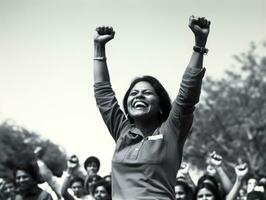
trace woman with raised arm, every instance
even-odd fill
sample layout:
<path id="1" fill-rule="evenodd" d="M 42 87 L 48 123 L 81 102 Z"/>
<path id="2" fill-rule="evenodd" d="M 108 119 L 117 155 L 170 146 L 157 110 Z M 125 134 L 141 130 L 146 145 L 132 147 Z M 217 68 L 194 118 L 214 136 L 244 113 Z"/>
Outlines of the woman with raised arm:
<path id="1" fill-rule="evenodd" d="M 116 142 L 116 146 L 112 161 L 112 200 L 124 200 L 157 199 L 164 200 L 175 199 L 175 178 L 181 162 L 184 142 L 190 130 L 192 124 L 195 105 L 199 100 L 202 79 L 206 70 L 202 67 L 203 57 L 207 52 L 205 46 L 209 32 L 210 23 L 207 19 L 191 16 L 189 19 L 189 26 L 195 37 L 195 44 L 189 64 L 184 74 L 179 93 L 172 105 L 167 92 L 157 79 L 151 76 L 145 76 L 135 79 L 131 84 L 124 97 L 123 103 L 125 114 L 120 108 L 111 86 L 106 60 L 105 46 L 107 42 L 113 39 L 115 34 L 113 28 L 104 26 L 96 28 L 94 40 L 94 86 L 96 102 L 104 121 L 109 129 L 111 135 Z"/>

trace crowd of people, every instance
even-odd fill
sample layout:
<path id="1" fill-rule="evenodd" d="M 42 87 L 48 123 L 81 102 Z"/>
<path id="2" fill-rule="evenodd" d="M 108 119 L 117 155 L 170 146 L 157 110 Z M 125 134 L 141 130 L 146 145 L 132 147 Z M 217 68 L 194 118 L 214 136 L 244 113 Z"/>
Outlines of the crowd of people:
<path id="1" fill-rule="evenodd" d="M 206 169 L 201 177 L 200 176 L 196 182 L 193 181 L 190 175 L 189 171 L 190 167 L 188 163 L 183 163 L 177 175 L 175 190 L 176 194 L 176 199 L 181 200 L 235 200 L 233 199 L 242 200 L 266 200 L 266 176 L 257 177 L 249 172 L 247 163 L 243 163 L 237 164 L 234 167 L 233 173 L 228 173 L 224 166 L 222 156 L 214 152 L 209 154 L 206 160 Z M 228 174 L 236 174 L 233 176 Z"/>
<path id="2" fill-rule="evenodd" d="M 50 200 L 54 199 L 77 200 L 112 200 L 111 183 L 111 173 L 105 176 L 101 176 L 98 174 L 100 167 L 100 160 L 94 156 L 89 156 L 81 166 L 79 159 L 76 155 L 70 156 L 66 169 L 61 177 L 54 176 L 52 172 L 39 157 L 37 149 L 36 153 L 36 162 L 16 168 L 14 172 L 14 178 L 8 177 L 2 177 L 0 185 L 0 200 Z M 224 168 L 223 160 L 222 156 L 217 154 L 216 152 L 212 152 L 206 160 L 206 169 L 200 177 L 196 180 L 191 175 L 191 165 L 183 161 L 176 176 L 175 191 L 175 199 L 178 200 L 266 200 L 266 177 L 259 177 L 251 176 L 248 172 L 248 167 L 246 163 L 237 164 L 234 168 L 235 177 L 231 177 Z"/>
<path id="3" fill-rule="evenodd" d="M 1 177 L 0 190 L 0 200 L 50 200 L 54 199 L 77 200 L 111 200 L 111 175 L 109 174 L 103 177 L 98 174 L 100 167 L 100 162 L 98 158 L 94 156 L 89 156 L 81 167 L 78 157 L 75 155 L 70 156 L 67 163 L 67 168 L 60 177 L 55 176 L 52 171 L 39 156 L 40 154 L 41 148 L 36 148 L 34 155 L 36 156 L 33 162 L 29 162 L 14 168 L 13 176 Z"/>

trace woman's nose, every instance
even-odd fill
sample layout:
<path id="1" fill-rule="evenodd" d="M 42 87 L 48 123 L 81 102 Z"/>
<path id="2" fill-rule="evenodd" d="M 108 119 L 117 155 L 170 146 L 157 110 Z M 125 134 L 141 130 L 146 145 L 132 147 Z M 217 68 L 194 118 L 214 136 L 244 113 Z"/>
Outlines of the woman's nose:
<path id="1" fill-rule="evenodd" d="M 136 95 L 136 98 L 140 99 L 145 97 L 144 96 L 142 92 L 140 92 Z"/>

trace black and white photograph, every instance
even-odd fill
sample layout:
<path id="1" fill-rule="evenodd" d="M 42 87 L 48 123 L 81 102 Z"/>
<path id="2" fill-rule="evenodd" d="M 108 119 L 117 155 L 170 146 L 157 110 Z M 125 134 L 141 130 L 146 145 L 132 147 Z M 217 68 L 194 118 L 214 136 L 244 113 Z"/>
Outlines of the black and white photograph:
<path id="1" fill-rule="evenodd" d="M 206 0 L 120 0 L 114 1 L 100 0 L 0 0 L 0 200 L 154 200 L 266 200 L 266 30 L 265 26 L 266 12 L 266 0 L 226 0 L 222 1 Z"/>

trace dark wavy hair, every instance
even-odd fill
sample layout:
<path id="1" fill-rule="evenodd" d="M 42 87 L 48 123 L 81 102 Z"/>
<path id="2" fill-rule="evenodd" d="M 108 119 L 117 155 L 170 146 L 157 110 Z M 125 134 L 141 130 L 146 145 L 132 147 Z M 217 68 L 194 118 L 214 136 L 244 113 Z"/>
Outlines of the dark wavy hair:
<path id="1" fill-rule="evenodd" d="M 97 166 L 98 170 L 96 171 L 98 172 L 100 168 L 100 161 L 97 157 L 93 156 L 88 157 L 85 161 L 84 164 L 85 171 L 87 167 L 90 163 L 95 162 Z"/>
<path id="2" fill-rule="evenodd" d="M 161 114 L 160 121 L 163 122 L 168 118 L 171 108 L 171 101 L 169 96 L 167 92 L 160 82 L 155 78 L 151 76 L 146 75 L 144 76 L 135 78 L 131 83 L 129 87 L 124 96 L 123 101 L 123 105 L 125 113 L 128 117 L 129 121 L 132 123 L 134 122 L 132 118 L 128 115 L 127 100 L 131 90 L 138 82 L 142 82 L 142 81 L 150 83 L 154 89 L 159 98 L 159 105 L 161 109 Z"/>
<path id="3" fill-rule="evenodd" d="M 197 183 L 197 185 L 200 185 L 204 183 L 209 183 L 216 187 L 218 189 L 219 189 L 219 185 L 217 179 L 213 176 L 206 174 L 204 174 L 204 175 L 200 177 Z"/>
<path id="4" fill-rule="evenodd" d="M 18 170 L 22 170 L 28 173 L 36 183 L 42 183 L 44 182 L 40 174 L 39 173 L 39 168 L 36 161 L 35 156 L 32 152 L 28 152 L 24 151 L 16 155 L 16 159 L 14 164 L 14 168 L 13 173 L 15 178 Z"/>
<path id="5" fill-rule="evenodd" d="M 95 193 L 97 187 L 102 186 L 106 189 L 107 192 L 110 199 L 111 199 L 111 184 L 103 179 L 100 180 L 94 183 L 92 190 L 93 197 Z"/>
<path id="6" fill-rule="evenodd" d="M 81 186 L 84 187 L 85 181 L 84 179 L 78 176 L 73 177 L 70 181 L 69 186 L 72 187 L 73 183 L 79 182 L 83 185 Z"/>
<path id="7" fill-rule="evenodd" d="M 202 183 L 196 187 L 193 195 L 193 200 L 197 200 L 197 196 L 199 191 L 204 188 L 207 189 L 212 192 L 213 196 L 214 196 L 214 200 L 223 200 L 219 191 L 218 188 L 216 188 L 213 184 L 209 183 L 206 183 L 204 182 Z"/>

